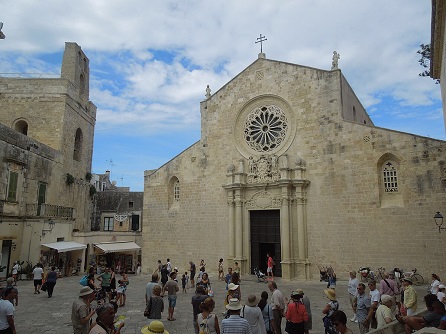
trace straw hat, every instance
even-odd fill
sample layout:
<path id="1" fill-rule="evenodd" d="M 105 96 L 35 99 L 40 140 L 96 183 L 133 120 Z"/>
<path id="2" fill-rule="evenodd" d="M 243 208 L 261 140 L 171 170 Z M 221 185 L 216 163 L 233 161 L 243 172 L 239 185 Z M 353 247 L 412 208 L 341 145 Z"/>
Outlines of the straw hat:
<path id="1" fill-rule="evenodd" d="M 325 289 L 324 292 L 327 297 L 332 301 L 335 301 L 336 299 L 336 293 L 334 289 Z"/>
<path id="2" fill-rule="evenodd" d="M 228 290 L 235 290 L 240 286 L 233 283 L 230 283 L 228 286 Z"/>
<path id="3" fill-rule="evenodd" d="M 231 298 L 226 306 L 226 309 L 231 310 L 239 310 L 243 307 L 240 302 L 237 298 Z"/>
<path id="4" fill-rule="evenodd" d="M 385 294 L 384 293 L 381 297 L 381 301 L 383 305 L 384 304 L 390 301 L 393 301 L 393 297 L 389 295 Z"/>
<path id="5" fill-rule="evenodd" d="M 91 288 L 87 286 L 88 287 L 85 287 L 81 288 L 81 289 L 79 293 L 79 297 L 85 296 L 89 295 L 94 292 Z"/>
<path id="6" fill-rule="evenodd" d="M 153 320 L 149 325 L 145 326 L 141 329 L 141 333 L 144 334 L 155 334 L 153 333 L 162 334 L 169 334 L 169 332 L 164 329 L 164 326 L 162 322 L 157 320 Z"/>
<path id="7" fill-rule="evenodd" d="M 304 295 L 304 291 L 302 289 L 298 288 L 299 289 L 295 289 L 291 294 L 292 295 Z"/>
<path id="8" fill-rule="evenodd" d="M 405 281 L 406 281 L 410 283 L 411 284 L 413 284 L 412 280 L 409 278 L 403 278 L 400 280 Z"/>
<path id="9" fill-rule="evenodd" d="M 250 294 L 247 299 L 246 305 L 249 306 L 253 307 L 257 306 L 258 301 L 256 295 L 252 294 Z"/>

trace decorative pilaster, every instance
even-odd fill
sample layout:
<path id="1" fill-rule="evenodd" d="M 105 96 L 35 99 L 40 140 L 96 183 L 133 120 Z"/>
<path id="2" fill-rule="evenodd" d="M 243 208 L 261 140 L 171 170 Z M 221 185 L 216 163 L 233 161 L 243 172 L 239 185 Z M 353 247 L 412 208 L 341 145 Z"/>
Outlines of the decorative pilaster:
<path id="1" fill-rule="evenodd" d="M 228 257 L 229 259 L 233 259 L 235 255 L 235 229 L 234 210 L 233 191 L 228 189 L 227 194 L 228 212 L 229 216 L 228 241 Z"/>
<path id="2" fill-rule="evenodd" d="M 288 185 L 281 186 L 282 204 L 280 214 L 280 218 L 281 248 L 282 262 L 281 260 L 282 272 L 282 277 L 288 279 L 292 278 L 291 251 L 291 239 L 292 235 L 290 227 L 289 202 L 289 198 Z"/>
<path id="3" fill-rule="evenodd" d="M 243 255 L 243 224 L 242 205 L 241 192 L 238 188 L 236 191 L 235 189 L 235 199 L 234 197 L 235 208 L 235 259 L 242 259 Z"/>

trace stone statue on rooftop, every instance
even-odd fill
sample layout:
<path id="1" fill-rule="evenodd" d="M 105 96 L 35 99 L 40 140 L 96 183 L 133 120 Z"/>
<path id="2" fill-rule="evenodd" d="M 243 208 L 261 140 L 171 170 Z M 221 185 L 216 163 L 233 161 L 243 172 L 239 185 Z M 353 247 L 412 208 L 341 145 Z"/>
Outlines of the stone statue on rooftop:
<path id="1" fill-rule="evenodd" d="M 340 58 L 340 54 L 335 51 L 333 51 L 332 64 L 331 70 L 339 69 L 338 68 L 338 61 Z"/>
<path id="2" fill-rule="evenodd" d="M 207 100 L 211 95 L 211 90 L 209 86 L 210 85 L 207 85 L 206 92 L 205 98 L 206 96 Z"/>

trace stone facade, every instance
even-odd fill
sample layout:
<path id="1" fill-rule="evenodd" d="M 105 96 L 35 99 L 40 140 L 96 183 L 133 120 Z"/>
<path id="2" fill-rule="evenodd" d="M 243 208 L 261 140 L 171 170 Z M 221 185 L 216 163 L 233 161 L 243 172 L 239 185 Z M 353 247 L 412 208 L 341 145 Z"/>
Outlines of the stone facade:
<path id="1" fill-rule="evenodd" d="M 41 260 L 40 244 L 66 240 L 72 240 L 72 230 L 89 230 L 91 213 L 90 186 L 87 175 L 91 170 L 96 107 L 89 99 L 89 60 L 76 43 L 66 43 L 60 78 L 0 78 L 0 196 L 1 216 L 0 233 L 2 241 L 2 263 L 9 270 L 15 260 L 27 260 L 35 263 Z M 49 222 L 54 223 L 50 233 Z"/>
<path id="2" fill-rule="evenodd" d="M 445 32 L 446 30 L 446 4 L 440 0 L 432 0 L 431 36 L 431 40 L 430 47 L 431 45 L 430 74 L 433 79 L 439 79 L 440 81 L 441 95 L 443 103 L 443 113 L 445 124 L 445 132 L 446 130 L 446 36 Z"/>
<path id="3" fill-rule="evenodd" d="M 441 251 L 444 239 L 435 228 L 432 216 L 446 205 L 446 142 L 375 127 L 340 70 L 327 71 L 266 59 L 260 57 L 232 80 L 201 103 L 202 131 L 200 140 L 157 170 L 145 171 L 143 249 L 142 272 L 153 272 L 157 259 L 170 258 L 180 271 L 188 269 L 188 260 L 205 259 L 211 272 L 216 272 L 218 258 L 223 257 L 226 265 L 240 262 L 242 275 L 266 264 L 266 251 L 275 255 L 277 272 L 286 278 L 310 278 L 318 275 L 318 265 L 332 265 L 340 275 L 361 266 L 417 268 L 424 275 L 446 270 Z"/>

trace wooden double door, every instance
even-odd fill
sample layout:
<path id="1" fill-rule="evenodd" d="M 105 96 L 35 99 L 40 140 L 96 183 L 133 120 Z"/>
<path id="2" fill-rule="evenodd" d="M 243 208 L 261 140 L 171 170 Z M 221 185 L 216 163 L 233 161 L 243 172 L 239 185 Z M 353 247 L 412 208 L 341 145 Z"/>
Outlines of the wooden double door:
<path id="1" fill-rule="evenodd" d="M 280 226 L 280 210 L 256 210 L 250 212 L 251 250 L 251 273 L 254 274 L 254 268 L 259 268 L 262 272 L 266 274 L 267 264 L 267 254 L 271 255 L 275 261 L 275 265 L 273 269 L 274 276 L 281 276 L 282 272 L 280 263 L 281 259 L 281 249 Z"/>

